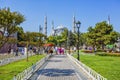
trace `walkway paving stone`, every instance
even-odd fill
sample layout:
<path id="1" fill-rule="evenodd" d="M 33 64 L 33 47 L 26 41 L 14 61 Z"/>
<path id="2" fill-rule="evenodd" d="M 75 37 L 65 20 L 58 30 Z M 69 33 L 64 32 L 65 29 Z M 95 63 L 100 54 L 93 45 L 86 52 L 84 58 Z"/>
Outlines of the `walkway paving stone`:
<path id="1" fill-rule="evenodd" d="M 83 72 L 78 69 L 77 70 L 77 66 L 74 66 L 76 65 L 72 62 L 71 61 L 66 55 L 56 55 L 52 56 L 39 70 L 28 80 L 89 80 L 87 77 Z"/>

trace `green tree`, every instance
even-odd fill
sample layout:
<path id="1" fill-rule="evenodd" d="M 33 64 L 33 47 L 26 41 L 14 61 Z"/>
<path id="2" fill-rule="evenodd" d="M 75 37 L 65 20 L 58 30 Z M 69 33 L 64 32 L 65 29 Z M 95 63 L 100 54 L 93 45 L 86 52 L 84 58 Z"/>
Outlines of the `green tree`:
<path id="1" fill-rule="evenodd" d="M 76 41 L 77 41 L 75 37 L 75 33 L 74 35 L 70 30 L 68 33 L 68 42 L 69 46 L 75 46 Z"/>
<path id="2" fill-rule="evenodd" d="M 1 42 L 0 47 L 1 48 L 5 43 L 9 41 L 9 39 L 10 35 L 15 33 L 16 31 L 17 33 L 17 26 L 20 25 L 24 20 L 25 22 L 25 19 L 23 15 L 17 12 L 12 12 L 11 13 L 10 8 L 2 8 L 4 9 L 0 9 L 0 28 L 3 33 L 3 35 L 1 35 L 0 39 L 1 37 L 1 41 L 0 42 Z"/>
<path id="3" fill-rule="evenodd" d="M 47 42 L 50 43 L 54 43 L 55 45 L 62 46 L 66 46 L 67 43 L 68 31 L 66 27 L 63 32 L 59 35 L 53 36 L 49 36 Z"/>
<path id="4" fill-rule="evenodd" d="M 42 39 L 46 37 L 44 34 L 36 32 L 26 32 L 24 35 L 24 41 L 26 45 L 27 49 L 31 46 L 35 46 L 38 47 L 42 46 L 43 42 L 45 41 Z M 27 51 L 27 62 L 28 60 L 28 49 Z M 23 44 L 23 40 L 21 43 Z"/>
<path id="5" fill-rule="evenodd" d="M 28 48 L 30 43 L 33 39 L 32 34 L 30 32 L 26 32 L 24 37 L 26 41 L 27 53 L 27 62 L 28 60 Z"/>
<path id="6" fill-rule="evenodd" d="M 24 41 L 24 31 L 22 27 L 17 27 L 17 37 L 19 42 L 22 41 Z"/>
<path id="7" fill-rule="evenodd" d="M 103 50 L 104 48 L 104 46 L 108 44 L 113 44 L 115 41 L 118 35 L 118 33 L 113 30 L 113 26 L 112 25 L 108 25 L 106 21 L 102 21 L 104 22 L 97 23 L 94 28 L 90 27 L 88 28 L 88 32 L 84 35 L 88 36 L 86 37 L 87 39 L 86 40 L 88 45 L 92 45 L 94 48 L 96 46 L 100 48 L 101 46 Z"/>
<path id="8" fill-rule="evenodd" d="M 63 32 L 61 34 L 63 42 L 62 45 L 66 46 L 64 47 L 67 48 L 68 35 L 68 29 L 66 27 Z"/>
<path id="9" fill-rule="evenodd" d="M 80 42 L 80 46 L 85 45 L 83 44 L 87 44 L 87 38 L 86 33 L 81 33 L 80 36 L 80 40 L 79 38 Z"/>
<path id="10" fill-rule="evenodd" d="M 57 41 L 56 36 L 49 36 L 47 42 L 48 43 L 52 43 L 56 45 L 57 45 Z"/>

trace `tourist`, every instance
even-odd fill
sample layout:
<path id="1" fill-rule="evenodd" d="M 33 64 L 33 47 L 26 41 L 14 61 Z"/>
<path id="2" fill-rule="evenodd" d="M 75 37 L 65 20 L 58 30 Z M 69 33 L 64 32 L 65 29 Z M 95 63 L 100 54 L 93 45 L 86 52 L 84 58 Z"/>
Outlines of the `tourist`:
<path id="1" fill-rule="evenodd" d="M 9 47 L 8 50 L 8 54 L 12 53 L 11 52 L 11 47 Z"/>
<path id="2" fill-rule="evenodd" d="M 49 52 L 52 56 L 53 52 L 52 47 L 49 51 Z"/>
<path id="3" fill-rule="evenodd" d="M 18 48 L 16 48 L 16 52 L 15 56 L 18 56 Z"/>

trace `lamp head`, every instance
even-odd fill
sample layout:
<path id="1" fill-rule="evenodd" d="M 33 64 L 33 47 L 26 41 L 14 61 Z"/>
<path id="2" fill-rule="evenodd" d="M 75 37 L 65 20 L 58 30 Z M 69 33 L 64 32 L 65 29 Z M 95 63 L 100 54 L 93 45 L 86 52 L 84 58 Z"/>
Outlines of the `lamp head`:
<path id="1" fill-rule="evenodd" d="M 81 22 L 79 21 L 76 22 L 76 27 L 79 28 L 80 28 Z"/>

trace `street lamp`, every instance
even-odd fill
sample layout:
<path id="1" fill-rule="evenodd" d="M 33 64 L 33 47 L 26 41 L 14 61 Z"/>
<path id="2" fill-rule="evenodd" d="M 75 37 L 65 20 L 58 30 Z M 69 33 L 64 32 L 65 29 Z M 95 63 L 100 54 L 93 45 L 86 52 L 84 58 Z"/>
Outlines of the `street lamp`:
<path id="1" fill-rule="evenodd" d="M 76 21 L 76 26 L 78 30 L 77 32 L 78 34 L 78 42 L 77 46 L 78 54 L 77 52 L 78 56 L 77 59 L 80 60 L 79 57 L 79 30 L 81 23 L 79 20 L 77 23 Z"/>
<path id="2" fill-rule="evenodd" d="M 120 53 L 120 38 L 118 37 L 117 43 L 118 41 L 118 47 Z"/>
<path id="3" fill-rule="evenodd" d="M 70 41 L 71 43 L 70 36 L 71 31 L 68 31 L 68 44 L 69 48 L 68 46 L 69 50 L 69 55 L 70 53 L 70 43 L 71 45 Z"/>

